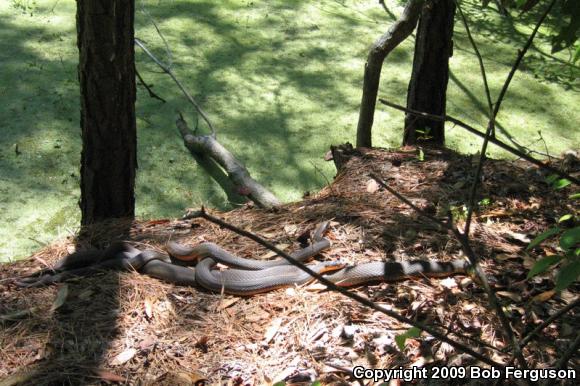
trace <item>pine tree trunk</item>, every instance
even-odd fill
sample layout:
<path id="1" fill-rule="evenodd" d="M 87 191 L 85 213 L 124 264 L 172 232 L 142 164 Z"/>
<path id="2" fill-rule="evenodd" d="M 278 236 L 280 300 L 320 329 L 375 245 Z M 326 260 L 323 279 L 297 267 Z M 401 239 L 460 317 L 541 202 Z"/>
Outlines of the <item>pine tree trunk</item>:
<path id="1" fill-rule="evenodd" d="M 455 4 L 453 0 L 433 0 L 423 8 L 417 32 L 412 74 L 408 90 L 407 104 L 408 108 L 436 115 L 445 115 L 446 94 L 449 72 L 448 62 L 452 52 L 453 43 L 452 41 L 455 10 Z M 426 119 L 407 114 L 405 120 L 405 125 L 403 145 L 413 145 L 419 142 L 427 142 L 444 145 L 444 122 Z"/>
<path id="2" fill-rule="evenodd" d="M 80 205 L 82 213 L 81 224 L 85 225 L 95 223 L 109 218 L 134 217 L 134 199 L 135 170 L 137 166 L 136 153 L 136 137 L 135 102 L 136 96 L 134 54 L 134 0 L 123 1 L 105 0 L 77 0 L 77 25 L 79 56 L 79 65 L 78 70 L 81 94 L 81 123 L 83 147 L 81 157 L 81 196 Z"/>

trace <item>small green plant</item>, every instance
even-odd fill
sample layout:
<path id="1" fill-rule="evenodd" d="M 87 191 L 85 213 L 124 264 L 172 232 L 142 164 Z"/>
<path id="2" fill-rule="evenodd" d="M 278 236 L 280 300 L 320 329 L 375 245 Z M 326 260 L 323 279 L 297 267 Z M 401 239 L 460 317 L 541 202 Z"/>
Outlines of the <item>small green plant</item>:
<path id="1" fill-rule="evenodd" d="M 466 219 L 467 217 L 468 210 L 467 206 L 465 204 L 461 205 L 454 205 L 449 207 L 450 211 L 453 221 L 453 222 L 457 223 L 458 222 Z"/>
<path id="2" fill-rule="evenodd" d="M 566 288 L 576 281 L 580 275 L 580 226 L 574 226 L 571 228 L 567 229 L 562 225 L 568 223 L 575 224 L 575 214 L 569 213 L 560 217 L 557 225 L 546 230 L 531 241 L 526 250 L 530 250 L 538 246 L 545 241 L 555 237 L 559 237 L 559 248 L 561 253 L 540 258 L 531 269 L 528 274 L 528 279 L 545 272 L 551 267 L 561 265 L 556 277 L 556 285 L 555 290 L 560 291 Z M 561 180 L 554 179 L 550 182 L 557 190 L 567 185 L 562 186 Z M 580 199 L 580 193 L 576 193 L 569 196 L 570 199 L 575 200 Z"/>
<path id="3" fill-rule="evenodd" d="M 545 179 L 546 183 L 547 183 L 553 187 L 551 188 L 557 189 L 555 190 L 561 189 L 571 184 L 572 183 L 568 180 L 564 178 L 559 178 L 558 174 L 554 174 L 550 175 Z"/>
<path id="4" fill-rule="evenodd" d="M 431 128 L 427 126 L 424 129 L 420 128 L 415 129 L 415 131 L 417 135 L 417 140 L 428 140 L 434 137 L 430 136 Z"/>
<path id="5" fill-rule="evenodd" d="M 420 148 L 418 148 L 419 152 L 418 151 L 418 155 L 417 157 L 419 161 L 423 162 L 425 160 L 425 156 L 423 150 Z"/>
<path id="6" fill-rule="evenodd" d="M 481 207 L 485 207 L 491 205 L 492 200 L 489 198 L 484 198 L 478 202 L 478 205 Z"/>
<path id="7" fill-rule="evenodd" d="M 416 338 L 420 336 L 422 331 L 422 330 L 416 327 L 412 327 L 404 333 L 396 336 L 395 341 L 398 347 L 401 351 L 403 351 L 405 347 L 405 343 L 407 339 L 412 338 Z"/>

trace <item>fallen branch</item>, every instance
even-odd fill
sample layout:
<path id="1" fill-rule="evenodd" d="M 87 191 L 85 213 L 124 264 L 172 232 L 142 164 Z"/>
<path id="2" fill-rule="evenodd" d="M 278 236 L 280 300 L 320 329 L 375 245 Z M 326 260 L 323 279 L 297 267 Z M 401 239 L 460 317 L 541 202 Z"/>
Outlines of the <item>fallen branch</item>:
<path id="1" fill-rule="evenodd" d="M 271 208 L 280 205 L 279 200 L 268 190 L 252 178 L 245 166 L 232 155 L 233 154 L 217 141 L 214 135 L 194 135 L 188 127 L 181 113 L 176 121 L 176 125 L 184 141 L 185 146 L 193 153 L 197 155 L 205 155 L 211 158 L 223 168 L 234 185 L 237 194 L 247 197 L 261 207 L 266 208 Z"/>
<path id="2" fill-rule="evenodd" d="M 565 178 L 575 184 L 580 186 L 580 179 L 574 177 L 567 173 L 542 162 L 526 154 L 495 138 L 489 138 L 489 142 L 541 168 L 549 171 L 560 176 L 561 178 Z M 406 107 L 399 105 L 381 98 L 379 101 L 383 104 L 401 111 L 412 114 L 435 120 L 447 121 L 453 123 L 469 132 L 478 136 L 484 138 L 485 134 L 460 120 L 448 115 L 444 116 L 439 116 L 406 108 Z"/>
<path id="3" fill-rule="evenodd" d="M 579 347 L 580 347 L 580 333 L 577 333 L 576 337 L 574 341 L 567 350 L 558 361 L 554 367 L 559 370 L 565 369 L 567 367 L 567 363 L 569 359 L 576 355 Z"/>
<path id="4" fill-rule="evenodd" d="M 552 315 L 526 335 L 522 341 L 521 340 L 520 347 L 523 349 L 531 340 L 537 334 L 549 325 L 555 320 L 569 311 L 574 308 L 580 305 L 580 298 L 577 298 L 576 300 L 566 306 L 562 308 Z"/>

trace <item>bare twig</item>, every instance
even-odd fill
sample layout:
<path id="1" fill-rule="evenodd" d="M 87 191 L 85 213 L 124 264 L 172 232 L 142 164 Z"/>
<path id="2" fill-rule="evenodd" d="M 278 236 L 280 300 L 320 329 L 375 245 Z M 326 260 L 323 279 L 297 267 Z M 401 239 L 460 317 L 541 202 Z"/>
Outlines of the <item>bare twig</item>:
<path id="1" fill-rule="evenodd" d="M 146 8 L 143 0 L 140 1 L 141 9 L 142 13 L 145 14 L 154 27 L 157 33 L 161 39 L 164 45 L 168 63 L 167 68 L 171 69 L 173 65 L 172 53 L 168 43 L 165 37 L 159 28 L 153 17 L 151 15 Z"/>
<path id="2" fill-rule="evenodd" d="M 488 83 L 485 69 L 483 59 L 471 34 L 467 20 L 460 6 L 459 2 L 455 0 L 455 3 L 458 10 L 466 31 L 469 40 L 473 48 L 479 63 L 480 69 L 482 76 L 484 87 L 485 92 L 488 105 L 490 120 L 493 120 L 493 103 L 491 99 L 491 95 Z M 492 133 L 493 138 L 495 136 L 495 126 Z"/>
<path id="3" fill-rule="evenodd" d="M 559 370 L 564 369 L 566 368 L 568 360 L 577 353 L 577 352 L 580 347 L 580 333 L 577 333 L 576 339 L 574 341 L 567 350 L 558 361 L 555 366 L 555 368 Z"/>
<path id="4" fill-rule="evenodd" d="M 526 52 L 527 52 L 531 45 L 539 28 L 556 2 L 558 0 L 552 0 L 538 21 L 532 33 L 529 37 L 526 43 L 522 49 L 518 51 L 518 55 L 515 62 L 512 67 L 501 90 L 498 98 L 495 105 L 494 110 L 493 116 L 496 117 L 499 111 L 502 102 L 512 79 L 522 60 Z"/>
<path id="5" fill-rule="evenodd" d="M 169 66 L 160 61 L 144 44 L 142 41 L 135 37 L 135 42 L 164 72 L 170 76 L 188 100 L 195 108 L 202 117 L 207 124 L 211 131 L 211 135 L 215 138 L 216 132 L 214 128 L 206 114 L 195 100 L 185 88 L 182 84 L 177 78 Z"/>
<path id="6" fill-rule="evenodd" d="M 155 93 L 152 90 L 147 84 L 141 76 L 137 69 L 135 69 L 135 72 L 137 77 L 142 85 L 145 87 L 149 94 L 149 96 L 155 99 L 157 99 L 164 103 L 166 103 L 166 101 Z"/>
<path id="7" fill-rule="evenodd" d="M 489 142 L 490 142 L 507 151 L 541 168 L 549 171 L 562 177 L 567 179 L 573 183 L 580 186 L 580 179 L 574 177 L 567 173 L 542 162 L 515 148 L 495 138 L 489 138 Z M 448 115 L 444 116 L 435 115 L 407 108 L 384 99 L 379 99 L 380 103 L 404 112 L 430 119 L 450 122 L 480 137 L 484 137 L 485 134 L 471 126 L 458 119 Z"/>
<path id="8" fill-rule="evenodd" d="M 481 73 L 488 105 L 488 113 L 489 117 L 488 128 L 482 146 L 480 158 L 476 171 L 474 180 L 471 186 L 471 189 L 467 205 L 468 209 L 465 223 L 464 234 L 469 235 L 470 227 L 473 214 L 475 207 L 475 198 L 479 184 L 479 178 L 482 169 L 489 138 L 495 138 L 495 118 L 492 101 L 484 64 L 483 59 L 472 36 L 465 16 L 460 6 L 459 2 L 455 1 L 458 10 L 464 25 L 469 40 L 473 48 L 479 63 Z"/>
<path id="9" fill-rule="evenodd" d="M 527 364 L 522 354 L 510 324 L 495 294 L 490 285 L 485 274 L 479 265 L 477 256 L 471 247 L 468 235 L 462 233 L 450 222 L 444 222 L 428 214 L 421 210 L 400 194 L 386 184 L 380 177 L 373 173 L 370 173 L 370 177 L 389 192 L 409 206 L 422 216 L 448 229 L 459 241 L 465 254 L 468 258 L 476 275 L 477 275 L 484 289 L 488 296 L 490 304 L 495 310 L 499 318 L 505 333 L 507 337 L 510 341 L 516 356 L 522 368 L 527 368 Z"/>
<path id="10" fill-rule="evenodd" d="M 285 252 L 281 250 L 271 243 L 252 233 L 241 229 L 209 214 L 203 209 L 189 214 L 182 219 L 203 218 L 220 226 L 252 240 L 274 252 L 285 259 L 292 265 L 297 267 L 310 275 L 326 286 L 331 290 L 338 292 L 347 297 L 359 303 L 409 325 L 414 326 L 430 334 L 434 337 L 449 344 L 453 347 L 472 356 L 486 364 L 503 368 L 503 364 L 496 362 L 477 352 L 465 345 L 449 338 L 444 334 L 429 326 L 402 316 L 395 312 L 377 305 L 369 299 L 354 293 L 333 283 L 321 275 L 313 271 L 305 265 L 294 259 Z"/>
<path id="11" fill-rule="evenodd" d="M 526 43 L 522 49 L 518 51 L 518 55 L 515 62 L 512 67 L 504 84 L 489 120 L 488 125 L 480 152 L 480 156 L 470 194 L 468 204 L 468 211 L 465 222 L 465 229 L 464 233 L 468 236 L 475 205 L 475 197 L 479 183 L 479 181 L 485 160 L 488 143 L 494 132 L 495 128 L 495 119 L 499 111 L 503 99 L 506 93 L 510 83 L 518 67 L 533 41 L 538 30 L 550 11 L 556 0 L 552 0 L 552 1 L 538 21 L 532 33 L 529 37 Z"/>
<path id="12" fill-rule="evenodd" d="M 523 349 L 534 337 L 537 334 L 549 325 L 555 320 L 574 308 L 580 305 L 580 298 L 577 298 L 576 300 L 566 306 L 562 308 L 552 315 L 526 335 L 520 343 L 520 347 Z"/>

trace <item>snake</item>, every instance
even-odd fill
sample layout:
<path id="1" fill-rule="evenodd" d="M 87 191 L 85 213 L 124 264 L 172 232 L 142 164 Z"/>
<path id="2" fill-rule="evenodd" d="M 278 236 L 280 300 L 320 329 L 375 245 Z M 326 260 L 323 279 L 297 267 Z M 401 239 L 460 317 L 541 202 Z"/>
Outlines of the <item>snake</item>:
<path id="1" fill-rule="evenodd" d="M 217 262 L 241 269 L 229 271 L 226 275 L 232 282 L 226 281 L 227 292 L 242 295 L 251 295 L 286 286 L 303 284 L 314 279 L 298 268 L 290 265 L 286 260 L 273 260 L 263 261 L 241 258 L 230 253 L 214 243 L 204 242 L 192 248 L 170 241 L 166 245 L 167 252 L 179 262 L 190 263 L 207 258 L 205 264 L 199 264 L 196 270 L 174 264 L 170 257 L 165 254 L 152 250 L 142 251 L 125 242 L 114 242 L 104 250 L 88 250 L 75 252 L 58 261 L 51 269 L 45 269 L 16 281 L 17 285 L 23 287 L 36 287 L 64 281 L 74 277 L 87 276 L 103 270 L 112 270 L 135 271 L 178 285 L 193 286 L 203 283 L 202 287 L 212 290 L 217 288 L 217 282 L 224 283 L 223 279 L 218 272 L 211 270 Z M 322 236 L 328 226 L 328 222 L 324 222 L 316 228 L 313 236 L 314 242 L 310 245 L 290 254 L 293 259 L 302 262 L 326 249 L 330 246 L 330 242 Z M 310 266 L 317 274 L 339 269 L 340 264 L 328 262 Z M 242 284 L 243 279 L 249 279 L 247 287 Z M 279 268 L 271 271 L 262 272 L 275 267 Z M 253 287 L 249 284 L 252 280 L 256 283 Z M 215 264 L 208 264 L 211 260 Z"/>
<path id="2" fill-rule="evenodd" d="M 253 260 L 236 256 L 213 243 L 205 242 L 193 247 L 186 246 L 170 240 L 166 245 L 167 252 L 181 264 L 190 264 L 197 261 L 195 269 L 181 265 L 175 265 L 173 260 L 166 254 L 152 250 L 142 251 L 125 242 L 114 243 L 103 251 L 88 251 L 76 252 L 59 261 L 50 272 L 43 270 L 31 276 L 18 280 L 16 284 L 23 287 L 34 287 L 63 281 L 76 276 L 85 276 L 103 270 L 114 270 L 136 271 L 177 285 L 190 286 L 200 286 L 212 292 L 221 292 L 241 296 L 250 296 L 290 286 L 306 284 L 315 279 L 307 273 L 283 259 L 271 260 Z M 349 287 L 378 282 L 391 282 L 419 276 L 445 276 L 457 273 L 464 273 L 470 266 L 465 260 L 455 260 L 448 262 L 442 262 L 431 260 L 415 260 L 399 262 L 376 261 L 349 266 L 341 262 L 318 262 L 307 266 L 316 273 L 323 274 L 325 278 L 340 287 Z M 314 233 L 312 244 L 290 254 L 290 258 L 303 262 L 330 247 L 330 241 L 322 236 L 328 227 L 328 222 L 324 222 L 317 227 Z M 214 269 L 218 262 L 232 268 L 222 271 Z"/>

